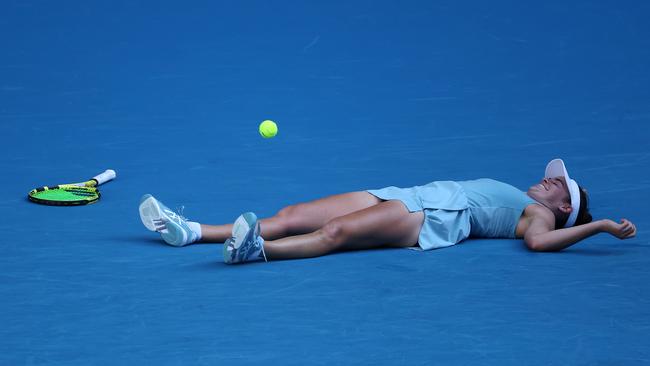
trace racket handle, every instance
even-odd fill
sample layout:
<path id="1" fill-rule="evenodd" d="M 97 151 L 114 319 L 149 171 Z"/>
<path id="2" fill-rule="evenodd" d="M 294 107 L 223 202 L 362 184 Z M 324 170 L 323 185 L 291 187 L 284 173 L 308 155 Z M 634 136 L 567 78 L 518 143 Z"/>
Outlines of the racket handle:
<path id="1" fill-rule="evenodd" d="M 97 185 L 100 185 L 113 179 L 116 177 L 116 171 L 110 169 L 92 178 L 97 181 Z"/>

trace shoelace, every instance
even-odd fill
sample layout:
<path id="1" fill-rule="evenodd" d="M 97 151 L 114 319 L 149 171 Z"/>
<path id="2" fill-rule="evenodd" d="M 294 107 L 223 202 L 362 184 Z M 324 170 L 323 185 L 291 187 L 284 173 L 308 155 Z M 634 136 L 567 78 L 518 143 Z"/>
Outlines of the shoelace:
<path id="1" fill-rule="evenodd" d="M 186 221 L 190 221 L 185 217 L 183 216 L 185 207 L 184 205 L 180 205 L 182 206 L 177 206 L 178 217 Z"/>
<path id="2" fill-rule="evenodd" d="M 268 260 L 265 253 L 263 242 L 261 236 L 257 238 L 257 240 L 261 248 L 261 251 L 265 262 L 268 262 Z"/>
<path id="3" fill-rule="evenodd" d="M 181 220 L 186 221 L 190 221 L 185 217 L 183 216 L 184 206 L 177 206 L 177 211 L 179 211 L 179 213 L 176 212 L 171 210 L 165 210 L 165 211 L 171 219 Z"/>

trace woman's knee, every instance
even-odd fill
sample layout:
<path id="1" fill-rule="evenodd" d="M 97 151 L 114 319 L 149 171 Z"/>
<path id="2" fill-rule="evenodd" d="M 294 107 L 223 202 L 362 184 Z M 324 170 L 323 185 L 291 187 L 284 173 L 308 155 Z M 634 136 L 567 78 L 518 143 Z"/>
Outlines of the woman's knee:
<path id="1" fill-rule="evenodd" d="M 296 231 L 300 226 L 300 222 L 301 218 L 300 209 L 299 205 L 291 205 L 283 208 L 277 212 L 275 216 L 279 223 L 282 230 L 285 234 L 290 234 Z"/>
<path id="2" fill-rule="evenodd" d="M 320 230 L 322 234 L 323 238 L 323 244 L 327 246 L 332 251 L 340 248 L 346 241 L 348 237 L 348 231 L 346 227 L 345 223 L 338 219 L 334 219 L 323 226 L 324 227 Z"/>

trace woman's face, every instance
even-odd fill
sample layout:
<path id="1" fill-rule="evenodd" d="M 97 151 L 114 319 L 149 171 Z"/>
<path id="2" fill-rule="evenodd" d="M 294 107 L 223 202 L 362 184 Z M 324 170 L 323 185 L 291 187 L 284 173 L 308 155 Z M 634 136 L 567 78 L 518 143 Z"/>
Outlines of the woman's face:
<path id="1" fill-rule="evenodd" d="M 571 207 L 570 202 L 570 194 L 564 177 L 558 177 L 554 178 L 544 178 L 539 183 L 532 186 L 528 189 L 527 194 L 538 202 L 555 211 L 554 208 L 566 207 L 567 203 L 569 208 Z"/>

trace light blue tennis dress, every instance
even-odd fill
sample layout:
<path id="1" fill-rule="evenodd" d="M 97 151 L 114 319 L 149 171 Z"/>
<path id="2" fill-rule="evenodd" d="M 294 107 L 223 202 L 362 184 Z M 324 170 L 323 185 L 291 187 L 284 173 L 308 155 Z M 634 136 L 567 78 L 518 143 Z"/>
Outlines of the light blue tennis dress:
<path id="1" fill-rule="evenodd" d="M 389 187 L 366 191 L 383 200 L 400 200 L 410 212 L 424 211 L 425 219 L 419 234 L 418 244 L 424 250 L 446 247 L 456 244 L 469 237 L 498 238 L 515 238 L 516 226 L 526 206 L 536 202 L 520 190 L 510 185 L 491 179 L 485 178 L 471 181 L 437 181 L 421 186 L 406 188 Z"/>

